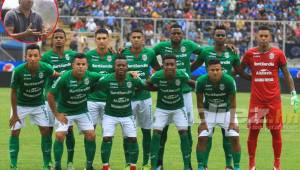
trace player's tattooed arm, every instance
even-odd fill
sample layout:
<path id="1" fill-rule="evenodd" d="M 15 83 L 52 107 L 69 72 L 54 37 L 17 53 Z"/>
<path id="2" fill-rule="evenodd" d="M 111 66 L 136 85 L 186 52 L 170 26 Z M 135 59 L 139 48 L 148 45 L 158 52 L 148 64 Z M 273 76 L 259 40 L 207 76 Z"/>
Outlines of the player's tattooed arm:
<path id="1" fill-rule="evenodd" d="M 236 112 L 236 96 L 235 94 L 231 94 L 230 96 L 229 94 L 230 105 L 231 103 L 230 108 L 230 122 L 229 129 L 232 129 L 238 132 L 239 131 L 237 122 L 235 122 Z"/>
<path id="2" fill-rule="evenodd" d="M 204 97 L 204 94 L 202 93 L 196 93 L 197 99 L 197 106 L 198 112 L 200 119 L 200 123 L 198 129 L 198 133 L 199 133 L 204 130 L 207 130 L 208 132 L 208 127 L 206 121 L 205 122 L 204 107 L 203 101 Z"/>
<path id="3" fill-rule="evenodd" d="M 65 117 L 63 113 L 58 112 L 56 106 L 55 97 L 53 93 L 49 92 L 48 95 L 48 103 L 51 110 L 57 120 L 63 124 L 67 124 L 68 122 L 67 118 Z"/>
<path id="4" fill-rule="evenodd" d="M 251 81 L 252 77 L 251 75 L 245 72 L 245 70 L 247 66 L 245 63 L 241 62 L 240 66 L 239 67 L 235 66 L 234 68 L 239 75 L 243 78 L 247 80 Z"/>
<path id="5" fill-rule="evenodd" d="M 17 90 L 13 88 L 11 90 L 11 101 L 12 111 L 12 115 L 9 121 L 9 124 L 10 128 L 14 128 L 15 124 L 19 121 L 21 123 L 19 118 L 17 114 Z"/>
<path id="6" fill-rule="evenodd" d="M 291 95 L 291 104 L 294 108 L 294 112 L 296 113 L 298 109 L 299 105 L 299 100 L 296 93 L 294 82 L 291 75 L 290 76 L 290 72 L 288 70 L 287 65 L 283 65 L 285 66 L 281 66 L 280 69 L 282 70 L 284 78 L 290 91 Z"/>

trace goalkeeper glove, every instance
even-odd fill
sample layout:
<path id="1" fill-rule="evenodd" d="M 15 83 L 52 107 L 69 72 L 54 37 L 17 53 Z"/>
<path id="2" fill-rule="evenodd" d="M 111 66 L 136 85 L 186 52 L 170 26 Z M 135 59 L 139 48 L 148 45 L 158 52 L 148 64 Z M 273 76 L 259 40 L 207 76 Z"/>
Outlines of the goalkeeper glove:
<path id="1" fill-rule="evenodd" d="M 298 98 L 295 90 L 294 89 L 291 93 L 291 104 L 294 108 L 294 112 L 296 113 L 298 109 L 299 103 L 299 99 Z"/>

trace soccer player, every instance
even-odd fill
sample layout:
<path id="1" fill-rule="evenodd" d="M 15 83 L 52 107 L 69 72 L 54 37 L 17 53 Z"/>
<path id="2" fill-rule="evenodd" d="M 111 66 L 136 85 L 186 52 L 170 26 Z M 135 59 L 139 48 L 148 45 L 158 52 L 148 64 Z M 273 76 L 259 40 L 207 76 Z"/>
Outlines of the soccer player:
<path id="1" fill-rule="evenodd" d="M 154 46 L 154 50 L 156 55 L 160 55 L 162 58 L 167 55 L 171 54 L 176 56 L 177 60 L 177 68 L 186 72 L 190 78 L 191 74 L 190 61 L 190 57 L 192 53 L 196 54 L 200 54 L 201 50 L 200 46 L 192 41 L 183 38 L 183 33 L 180 25 L 176 24 L 171 26 L 171 32 L 170 41 L 161 42 Z M 184 105 L 186 109 L 188 117 L 188 133 L 190 144 L 190 154 L 192 151 L 192 142 L 191 127 L 194 121 L 193 109 L 192 94 L 192 88 L 186 84 L 184 84 L 183 91 Z M 163 156 L 165 144 L 167 139 L 168 124 L 164 129 L 162 134 L 161 145 L 159 153 L 158 163 L 159 167 L 163 167 Z"/>
<path id="2" fill-rule="evenodd" d="M 269 27 L 265 25 L 261 25 L 258 29 L 256 37 L 258 46 L 250 49 L 245 54 L 241 63 L 241 70 L 248 66 L 250 69 L 252 74 L 251 87 L 251 93 L 248 117 L 248 125 L 249 131 L 248 142 L 249 170 L 255 170 L 255 157 L 258 135 L 263 125 L 264 120 L 266 117 L 266 127 L 270 130 L 272 137 L 272 143 L 274 154 L 274 163 L 273 170 L 280 170 L 280 158 L 282 145 L 281 130 L 283 125 L 282 120 L 282 111 L 280 93 L 279 77 L 278 75 L 279 69 L 282 71 L 288 87 L 291 93 L 291 101 L 294 106 L 294 111 L 298 110 L 298 105 L 299 101 L 295 89 L 293 80 L 287 68 L 287 61 L 284 52 L 277 48 L 270 45 L 271 39 L 272 41 L 271 31 Z"/>
<path id="3" fill-rule="evenodd" d="M 198 78 L 196 84 L 197 106 L 199 114 L 200 120 L 199 128 L 198 129 L 199 133 L 196 154 L 197 155 L 198 167 L 199 170 L 204 170 L 204 162 L 206 158 L 206 152 L 208 137 L 212 137 L 214 127 L 219 126 L 225 129 L 225 136 L 230 138 L 231 143 L 232 147 L 232 154 L 234 165 L 234 170 L 240 170 L 240 166 L 239 166 L 241 154 L 238 129 L 238 124 L 236 114 L 236 87 L 234 79 L 229 75 L 222 72 L 222 65 L 218 59 L 214 58 L 207 62 L 207 67 L 208 73 Z"/>
<path id="4" fill-rule="evenodd" d="M 97 72 L 102 74 L 106 74 L 111 73 L 115 70 L 113 70 L 114 61 L 117 55 L 113 53 L 109 50 L 108 46 L 110 41 L 108 32 L 106 29 L 100 28 L 95 33 L 95 42 L 97 46 L 96 49 L 91 50 L 86 53 L 86 55 L 88 59 L 88 66 L 89 64 L 88 70 L 90 71 Z M 88 95 L 88 109 L 90 114 L 91 114 L 95 129 L 97 124 L 101 123 L 101 122 L 104 112 L 106 97 L 107 97 L 105 92 L 101 89 L 98 90 L 93 92 Z"/>
<path id="5" fill-rule="evenodd" d="M 147 84 L 153 84 L 157 88 L 158 92 L 157 99 L 157 103 L 154 122 L 153 127 L 153 135 L 151 143 L 151 165 L 152 169 L 156 170 L 158 166 L 158 161 L 159 155 L 158 155 L 163 128 L 167 125 L 170 118 L 174 122 L 178 130 L 180 136 L 181 144 L 181 150 L 183 158 L 184 166 L 184 170 L 190 170 L 190 144 L 187 131 L 188 127 L 188 116 L 186 110 L 184 106 L 183 95 L 183 89 L 186 84 L 190 84 L 194 87 L 194 81 L 190 79 L 188 74 L 184 71 L 176 68 L 177 67 L 176 63 L 177 59 L 174 55 L 170 55 L 162 57 L 163 63 L 163 70 L 158 71 L 153 74 L 149 80 L 147 80 Z"/>
<path id="6" fill-rule="evenodd" d="M 53 67 L 55 71 L 59 72 L 61 74 L 65 71 L 72 69 L 71 65 L 73 57 L 76 53 L 75 51 L 69 50 L 65 50 L 66 37 L 66 33 L 63 29 L 58 28 L 54 32 L 52 36 L 52 48 L 54 48 L 50 50 L 45 52 L 42 56 L 42 57 L 41 61 L 45 62 L 49 64 Z M 72 125 L 69 126 L 68 132 L 66 136 L 66 145 L 68 154 L 67 159 L 67 170 L 74 170 L 73 163 L 74 152 L 75 144 L 75 140 Z M 54 120 L 54 116 L 51 110 L 47 101 L 46 102 L 46 110 L 47 110 L 50 121 L 50 129 L 52 135 L 53 130 Z M 48 79 L 46 86 L 46 92 L 45 94 L 47 99 L 48 92 L 51 87 L 56 79 L 57 78 L 50 78 L 52 79 Z M 52 137 L 51 139 L 51 144 L 52 142 Z"/>
<path id="7" fill-rule="evenodd" d="M 17 170 L 17 161 L 19 149 L 19 137 L 21 130 L 21 128 L 25 126 L 25 118 L 28 114 L 30 116 L 31 120 L 34 124 L 38 125 L 41 135 L 41 146 L 43 155 L 44 167 L 45 170 L 50 170 L 51 154 L 51 134 L 49 130 L 49 118 L 47 114 L 45 106 L 45 102 L 43 93 L 46 81 L 49 77 L 57 77 L 59 74 L 53 70 L 51 66 L 43 62 L 40 62 L 40 58 L 41 60 L 39 45 L 33 44 L 26 47 L 26 62 L 15 68 L 12 76 L 11 83 L 11 100 L 12 110 L 10 120 L 11 134 L 9 142 L 9 147 L 11 164 L 10 166 L 11 170 Z"/>
<path id="8" fill-rule="evenodd" d="M 128 67 L 126 58 L 121 55 L 116 58 L 115 62 L 114 67 L 115 72 L 107 75 L 99 80 L 98 84 L 98 88 L 102 89 L 107 95 L 104 115 L 103 116 L 102 124 L 103 138 L 101 148 L 101 154 L 103 166 L 103 170 L 109 170 L 109 162 L 112 144 L 112 140 L 115 132 L 115 125 L 120 123 L 122 128 L 123 136 L 127 138 L 128 156 L 128 163 L 131 165 L 125 168 L 127 169 L 134 170 L 136 169 L 136 163 L 138 159 L 138 152 L 139 154 L 137 139 L 137 134 L 135 122 L 132 113 L 131 103 L 133 95 L 134 95 L 136 88 L 142 88 L 145 86 L 142 80 L 139 78 L 134 79 L 128 72 L 127 74 Z"/>
<path id="9" fill-rule="evenodd" d="M 149 48 L 144 48 L 144 35 L 142 31 L 138 29 L 136 29 L 131 32 L 130 36 L 130 40 L 132 45 L 130 48 L 126 48 L 122 51 L 122 55 L 123 55 L 127 58 L 128 66 L 128 71 L 138 71 L 140 78 L 144 81 L 150 77 L 150 69 L 153 68 L 157 70 L 159 67 L 153 50 Z M 151 111 L 152 107 L 152 101 L 149 90 L 140 90 L 135 93 L 132 100 L 132 109 L 134 117 L 137 121 L 137 125 L 141 128 L 143 136 L 142 144 L 143 148 L 143 169 L 146 170 L 151 168 L 148 164 L 150 153 L 151 134 L 152 122 L 152 115 Z M 126 137 L 123 143 L 124 143 L 126 162 L 128 164 L 128 159 L 127 142 L 128 144 Z"/>
<path id="10" fill-rule="evenodd" d="M 213 36 L 215 42 L 214 46 L 211 46 L 203 47 L 201 52 L 198 56 L 196 61 L 191 65 L 191 70 L 193 71 L 203 64 L 204 62 L 207 70 L 209 60 L 213 59 L 217 59 L 219 60 L 222 67 L 222 71 L 227 74 L 233 76 L 233 72 L 238 73 L 243 77 L 246 79 L 250 80 L 251 78 L 250 76 L 246 74 L 242 71 L 240 71 L 240 60 L 238 55 L 234 53 L 225 46 L 226 39 L 227 39 L 226 29 L 223 25 L 219 25 L 214 28 Z M 226 129 L 222 128 L 223 142 L 223 148 L 225 153 L 226 169 L 227 170 L 233 169 L 232 164 L 231 144 L 230 141 L 229 137 L 225 137 L 225 130 Z M 208 140 L 206 145 L 207 147 L 205 159 L 203 163 L 205 168 L 206 166 L 207 168 L 208 159 L 210 150 L 211 150 L 212 141 L 212 137 L 208 135 Z"/>
<path id="11" fill-rule="evenodd" d="M 93 169 L 92 165 L 96 149 L 95 134 L 92 120 L 90 115 L 87 109 L 87 97 L 89 92 L 94 86 L 98 80 L 101 76 L 101 74 L 93 72 L 87 71 L 88 65 L 86 55 L 79 53 L 74 56 L 72 64 L 72 70 L 67 71 L 62 74 L 54 83 L 49 91 L 48 96 L 48 102 L 52 112 L 55 115 L 56 137 L 54 145 L 55 170 L 61 170 L 61 160 L 63 153 L 63 142 L 65 138 L 68 131 L 69 126 L 75 122 L 80 130 L 84 135 L 84 142 L 86 158 L 86 170 L 91 170 Z"/>

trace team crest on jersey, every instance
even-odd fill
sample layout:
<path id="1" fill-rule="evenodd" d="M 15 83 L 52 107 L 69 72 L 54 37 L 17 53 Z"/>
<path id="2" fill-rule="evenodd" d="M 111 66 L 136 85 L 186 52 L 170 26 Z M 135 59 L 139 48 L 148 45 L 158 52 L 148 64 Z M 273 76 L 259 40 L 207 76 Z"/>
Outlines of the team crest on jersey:
<path id="1" fill-rule="evenodd" d="M 87 85 L 89 85 L 89 79 L 87 78 L 84 79 L 84 84 Z"/>
<path id="2" fill-rule="evenodd" d="M 147 61 L 147 55 L 143 54 L 142 56 L 142 60 L 145 61 Z"/>
<path id="3" fill-rule="evenodd" d="M 225 89 L 225 85 L 224 84 L 220 84 L 219 86 L 220 90 L 224 90 Z"/>
<path id="4" fill-rule="evenodd" d="M 111 55 L 107 56 L 107 61 L 110 62 L 112 61 L 112 57 L 110 56 Z"/>
<path id="5" fill-rule="evenodd" d="M 127 82 L 127 87 L 130 88 L 132 87 L 132 82 Z"/>
<path id="6" fill-rule="evenodd" d="M 42 72 L 39 73 L 39 78 L 43 79 L 42 78 L 44 77 L 44 73 Z"/>
<path id="7" fill-rule="evenodd" d="M 175 81 L 175 85 L 178 86 L 180 86 L 181 83 L 179 79 L 176 79 Z"/>
<path id="8" fill-rule="evenodd" d="M 275 55 L 274 53 L 270 53 L 269 56 L 270 59 L 274 59 Z"/>
<path id="9" fill-rule="evenodd" d="M 181 47 L 181 52 L 186 52 L 186 47 L 182 46 L 184 47 Z"/>
<path id="10" fill-rule="evenodd" d="M 227 52 L 225 52 L 224 56 L 225 58 L 229 58 L 229 53 Z"/>
<path id="11" fill-rule="evenodd" d="M 70 58 L 69 54 L 66 54 L 65 57 L 66 60 L 70 60 Z"/>

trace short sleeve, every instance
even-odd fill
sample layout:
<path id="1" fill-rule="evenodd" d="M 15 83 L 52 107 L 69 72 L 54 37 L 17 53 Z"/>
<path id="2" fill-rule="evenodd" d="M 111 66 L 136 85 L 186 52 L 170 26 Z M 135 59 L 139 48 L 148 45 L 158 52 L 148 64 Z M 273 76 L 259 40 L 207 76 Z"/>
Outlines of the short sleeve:
<path id="1" fill-rule="evenodd" d="M 155 72 L 150 78 L 150 81 L 156 86 L 157 86 L 158 80 L 158 75 L 159 71 Z"/>
<path id="2" fill-rule="evenodd" d="M 188 74 L 184 71 L 181 70 L 181 74 L 182 76 L 181 77 L 183 82 L 185 82 L 185 83 L 190 79 Z"/>
<path id="3" fill-rule="evenodd" d="M 196 93 L 203 93 L 204 91 L 204 80 L 202 76 L 197 79 L 195 87 Z"/>
<path id="4" fill-rule="evenodd" d="M 53 75 L 55 71 L 54 71 L 53 67 L 49 64 L 48 63 L 44 63 L 47 76 L 49 77 Z"/>
<path id="5" fill-rule="evenodd" d="M 162 43 L 158 43 L 158 44 L 153 47 L 153 48 L 155 55 L 158 55 L 162 52 L 160 52 L 162 45 Z"/>
<path id="6" fill-rule="evenodd" d="M 154 50 L 151 50 L 149 53 L 149 54 L 151 57 L 151 59 L 150 64 L 152 68 L 158 65 L 159 65 L 159 64 L 156 57 Z"/>
<path id="7" fill-rule="evenodd" d="M 192 49 L 193 53 L 199 55 L 201 54 L 202 48 L 200 45 L 192 41 L 188 41 L 191 42 L 189 44 Z"/>
<path id="8" fill-rule="evenodd" d="M 144 82 L 141 78 L 135 78 L 137 79 L 133 79 L 133 80 L 135 87 L 139 88 L 140 89 L 147 87 L 146 86 Z"/>
<path id="9" fill-rule="evenodd" d="M 229 77 L 228 80 L 227 84 L 228 88 L 228 94 L 236 94 L 236 84 L 234 79 L 228 76 Z"/>
<path id="10" fill-rule="evenodd" d="M 62 88 L 64 82 L 62 76 L 61 76 L 55 81 L 54 82 L 49 91 L 51 93 L 55 94 L 55 95 L 59 93 L 59 89 Z"/>
<path id="11" fill-rule="evenodd" d="M 242 59 L 242 63 L 247 64 L 245 65 L 250 66 L 250 61 L 251 53 L 248 51 L 247 50 Z"/>
<path id="12" fill-rule="evenodd" d="M 102 76 L 103 78 L 103 75 L 99 73 L 95 72 L 89 72 L 91 81 L 92 81 L 92 84 L 97 83 L 95 82 L 99 82 L 98 81 Z"/>
<path id="13" fill-rule="evenodd" d="M 237 54 L 233 54 L 233 66 L 240 66 L 240 62 L 241 64 L 239 56 Z"/>
<path id="14" fill-rule="evenodd" d="M 17 70 L 14 70 L 12 74 L 10 87 L 14 89 L 17 89 L 19 86 L 20 85 L 19 80 L 19 76 L 17 75 L 19 75 Z"/>
<path id="15" fill-rule="evenodd" d="M 283 51 L 280 50 L 278 54 L 278 64 L 280 67 L 286 65 L 287 63 L 286 57 Z"/>
<path id="16" fill-rule="evenodd" d="M 9 10 L 5 16 L 4 21 L 4 26 L 7 27 L 14 27 L 15 26 L 14 22 L 15 24 L 14 19 L 15 21 L 14 12 L 14 11 L 11 10 L 10 12 Z"/>

